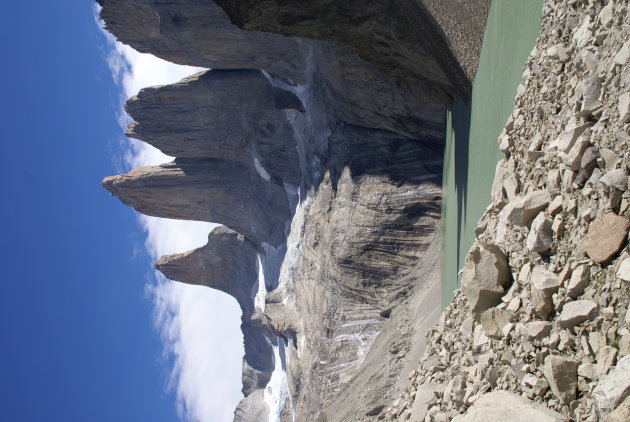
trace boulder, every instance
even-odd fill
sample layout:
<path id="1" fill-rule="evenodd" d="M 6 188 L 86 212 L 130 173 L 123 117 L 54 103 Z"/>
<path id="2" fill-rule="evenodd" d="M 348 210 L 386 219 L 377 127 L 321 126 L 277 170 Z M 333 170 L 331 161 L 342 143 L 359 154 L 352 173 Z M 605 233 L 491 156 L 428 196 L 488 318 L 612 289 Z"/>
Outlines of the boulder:
<path id="1" fill-rule="evenodd" d="M 503 328 L 511 323 L 511 317 L 509 312 L 505 310 L 497 308 L 491 308 L 481 313 L 481 323 L 485 333 L 488 337 L 498 339 L 504 337 Z"/>
<path id="2" fill-rule="evenodd" d="M 515 206 L 515 212 L 520 216 L 520 224 L 516 224 L 524 226 L 528 224 L 536 214 L 545 209 L 551 201 L 551 196 L 547 190 L 537 190 L 527 194 L 518 201 Z"/>
<path id="3" fill-rule="evenodd" d="M 566 417 L 526 398 L 507 391 L 499 390 L 482 395 L 479 399 L 477 399 L 462 418 L 458 419 L 458 422 L 504 422 L 508 420 L 511 422 L 559 422 L 569 421 Z"/>
<path id="4" fill-rule="evenodd" d="M 625 258 L 621 263 L 616 273 L 616 276 L 622 280 L 627 282 L 630 281 L 630 258 Z"/>
<path id="5" fill-rule="evenodd" d="M 480 324 L 475 327 L 473 335 L 473 346 L 474 348 L 478 348 L 488 343 L 489 339 L 486 335 L 482 326 Z"/>
<path id="6" fill-rule="evenodd" d="M 616 408 L 630 395 L 630 355 L 628 355 L 618 361 L 617 365 L 604 377 L 600 379 L 593 391 L 592 395 L 595 400 L 597 414 L 600 418 L 605 417 L 611 413 Z"/>
<path id="7" fill-rule="evenodd" d="M 579 365 L 578 361 L 562 356 L 550 355 L 545 360 L 543 372 L 555 396 L 565 405 L 576 399 L 576 391 L 578 379 L 577 376 L 577 369 Z"/>
<path id="8" fill-rule="evenodd" d="M 562 283 L 556 274 L 540 266 L 535 266 L 532 272 L 531 279 L 531 291 L 532 301 L 540 318 L 547 319 L 553 310 L 553 303 L 552 298 L 553 294 L 557 292 Z"/>
<path id="9" fill-rule="evenodd" d="M 572 328 L 575 326 L 580 324 L 585 321 L 594 319 L 598 312 L 598 306 L 595 302 L 588 300 L 578 300 L 576 301 L 565 304 L 561 313 L 558 319 L 558 323 L 565 328 Z"/>
<path id="10" fill-rule="evenodd" d="M 630 41 L 628 41 L 621 47 L 613 58 L 613 60 L 616 64 L 621 66 L 625 65 L 625 64 L 630 56 Z"/>
<path id="11" fill-rule="evenodd" d="M 584 115 L 589 115 L 595 110 L 601 107 L 602 103 L 599 98 L 601 93 L 602 85 L 602 78 L 595 76 L 591 76 L 582 81 L 579 87 L 579 89 L 582 99 L 581 113 Z"/>
<path id="12" fill-rule="evenodd" d="M 597 355 L 597 363 L 596 367 L 597 375 L 600 376 L 607 374 L 608 370 L 616 363 L 617 355 L 618 354 L 617 349 L 611 346 L 606 345 L 599 348 Z"/>
<path id="13" fill-rule="evenodd" d="M 603 422 L 625 422 L 630 421 L 630 396 L 628 396 L 616 409 L 605 418 L 604 418 Z"/>
<path id="14" fill-rule="evenodd" d="M 529 341 L 534 340 L 539 340 L 549 335 L 551 331 L 552 327 L 552 323 L 547 321 L 533 321 L 524 325 L 521 332 L 524 337 Z"/>
<path id="15" fill-rule="evenodd" d="M 582 134 L 591 124 L 581 124 L 579 125 L 573 125 L 568 127 L 552 142 L 551 142 L 547 148 L 549 150 L 558 150 L 558 152 L 567 153 L 572 149 L 576 141 Z"/>
<path id="16" fill-rule="evenodd" d="M 567 62 L 571 57 L 571 48 L 563 44 L 557 44 L 548 48 L 546 53 L 549 58 L 558 61 L 562 63 Z"/>
<path id="17" fill-rule="evenodd" d="M 628 177 L 623 169 L 616 169 L 607 173 L 600 178 L 599 182 L 608 187 L 613 187 L 622 191 L 626 191 L 628 187 Z"/>
<path id="18" fill-rule="evenodd" d="M 483 311 L 498 304 L 505 291 L 510 282 L 510 271 L 507 259 L 499 247 L 495 245 L 477 241 L 471 248 L 466 258 L 462 275 L 462 290 L 468 300 L 471 311 L 478 316 Z"/>
<path id="19" fill-rule="evenodd" d="M 428 411 L 429 404 L 435 397 L 435 393 L 443 389 L 443 385 L 438 383 L 427 383 L 420 385 L 416 391 L 415 399 L 411 407 L 411 420 L 423 421 Z"/>
<path id="20" fill-rule="evenodd" d="M 611 212 L 595 220 L 590 224 L 586 241 L 584 243 L 584 248 L 589 257 L 596 263 L 601 263 L 606 262 L 613 258 L 626 242 L 628 231 L 630 227 L 630 221 L 626 218 Z"/>
<path id="21" fill-rule="evenodd" d="M 563 205 L 563 196 L 561 195 L 557 195 L 551 202 L 548 207 L 548 212 L 552 217 L 562 211 Z"/>
<path id="22" fill-rule="evenodd" d="M 570 280 L 567 289 L 567 295 L 573 299 L 577 299 L 584 291 L 590 282 L 590 271 L 588 266 L 584 265 L 580 265 L 572 272 Z"/>
<path id="23" fill-rule="evenodd" d="M 542 212 L 540 212 L 533 221 L 526 241 L 526 245 L 528 249 L 534 252 L 542 252 L 546 251 L 551 247 L 552 241 L 552 220 Z"/>
<path id="24" fill-rule="evenodd" d="M 622 122 L 626 123 L 630 122 L 630 92 L 626 92 L 626 93 L 620 96 L 618 102 L 618 110 L 620 118 Z"/>

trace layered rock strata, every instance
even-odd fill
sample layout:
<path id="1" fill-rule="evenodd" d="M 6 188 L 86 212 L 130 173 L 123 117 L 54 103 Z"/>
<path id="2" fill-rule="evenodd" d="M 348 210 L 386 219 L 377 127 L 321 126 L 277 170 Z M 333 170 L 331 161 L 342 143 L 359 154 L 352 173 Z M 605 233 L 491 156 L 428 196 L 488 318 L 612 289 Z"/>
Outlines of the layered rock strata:
<path id="1" fill-rule="evenodd" d="M 411 385 L 386 412 L 389 420 L 461 421 L 506 419 L 504 414 L 497 415 L 488 401 L 510 392 L 528 398 L 520 406 L 531 415 L 546 407 L 540 417 L 547 420 L 612 421 L 627 419 L 630 388 L 630 288 L 628 284 L 630 263 L 628 232 L 630 225 L 630 192 L 627 185 L 630 172 L 628 109 L 630 29 L 628 2 L 611 0 L 593 2 L 546 0 L 540 35 L 529 59 L 515 101 L 515 109 L 498 141 L 505 158 L 498 163 L 492 194 L 493 199 L 476 228 L 477 240 L 465 262 L 475 262 L 463 268 L 462 287 L 428 335 L 428 351 L 410 375 Z M 495 265 L 496 259 L 475 259 L 483 245 L 489 245 L 505 258 L 509 275 L 507 281 Z"/>

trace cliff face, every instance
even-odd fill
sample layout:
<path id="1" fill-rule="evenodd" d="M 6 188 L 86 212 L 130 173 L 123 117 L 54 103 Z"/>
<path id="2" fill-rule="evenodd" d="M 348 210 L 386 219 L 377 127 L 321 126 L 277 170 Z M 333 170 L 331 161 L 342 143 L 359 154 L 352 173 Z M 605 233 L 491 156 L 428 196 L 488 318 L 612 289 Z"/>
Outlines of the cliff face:
<path id="1" fill-rule="evenodd" d="M 175 62 L 213 68 L 168 86 L 146 88 L 127 102 L 126 109 L 135 121 L 126 133 L 177 157 L 172 163 L 136 169 L 126 174 L 104 178 L 103 187 L 140 212 L 161 217 L 208 221 L 225 225 L 210 234 L 208 244 L 196 250 L 162 258 L 155 266 L 170 279 L 217 288 L 233 296 L 241 306 L 245 353 L 243 368 L 243 399 L 234 413 L 237 421 L 268 420 L 270 413 L 280 412 L 281 420 L 318 421 L 372 420 L 381 414 L 388 401 L 405 387 L 400 376 L 423 351 L 423 333 L 438 314 L 439 219 L 445 108 L 453 95 L 466 92 L 466 80 L 448 39 L 425 9 L 413 9 L 423 15 L 420 24 L 388 28 L 406 10 L 401 6 L 390 16 L 375 16 L 383 7 L 374 3 L 367 10 L 348 8 L 335 20 L 336 9 L 327 10 L 318 25 L 331 25 L 323 36 L 301 29 L 291 34 L 319 38 L 315 40 L 239 29 L 222 9 L 209 0 L 100 0 L 107 29 L 134 48 Z M 284 367 L 289 388 L 278 409 L 267 409 L 263 392 L 274 366 Z M 255 22 L 255 7 L 246 22 L 235 19 L 234 10 L 224 4 L 233 20 L 246 28 Z M 347 23 L 365 15 L 364 26 L 348 27 L 349 33 L 338 33 Z M 372 40 L 386 37 L 373 51 L 364 49 Z M 316 13 L 323 5 L 306 4 L 304 13 Z M 302 28 L 299 20 L 286 23 L 292 28 Z M 274 349 L 282 361 L 275 363 Z M 348 404 L 347 397 L 361 398 Z M 391 60 L 384 58 L 390 48 Z"/>
<path id="2" fill-rule="evenodd" d="M 276 246 L 283 242 L 284 225 L 290 216 L 288 200 L 284 188 L 259 176 L 255 169 L 246 167 L 233 162 L 209 159 L 179 159 L 174 162 L 158 166 L 137 168 L 123 175 L 108 177 L 103 180 L 103 186 L 124 202 L 144 214 L 159 217 L 213 222 L 225 225 L 245 235 L 257 243 L 266 242 Z"/>
<path id="3" fill-rule="evenodd" d="M 312 66 L 317 66 L 319 73 L 326 76 L 322 81 L 324 95 L 342 119 L 356 125 L 387 129 L 411 136 L 440 138 L 443 119 L 442 105 L 451 102 L 447 88 L 430 91 L 418 90 L 417 78 L 394 75 L 362 59 L 347 46 L 256 31 L 244 31 L 231 24 L 225 12 L 211 0 L 174 0 L 166 1 L 144 0 L 99 0 L 102 7 L 101 18 L 106 22 L 106 28 L 121 41 L 142 52 L 148 52 L 171 62 L 215 69 L 261 69 L 292 85 L 305 85 L 309 80 Z M 426 59 L 426 67 L 435 67 L 435 59 Z M 366 87 L 370 87 L 370 96 L 365 94 Z"/>
<path id="4" fill-rule="evenodd" d="M 256 411 L 269 412 L 263 401 L 256 403 L 247 397 L 264 389 L 271 377 L 274 365 L 272 344 L 268 340 L 269 332 L 253 323 L 255 310 L 252 292 L 258 289 L 258 259 L 256 246 L 243 235 L 223 227 L 217 227 L 210 234 L 206 245 L 193 251 L 161 257 L 154 267 L 171 280 L 192 284 L 200 284 L 227 293 L 236 299 L 242 311 L 242 323 L 241 328 L 244 334 L 243 383 L 243 392 L 245 399 L 239 404 L 239 408 L 254 406 Z"/>
<path id="5" fill-rule="evenodd" d="M 225 10 L 234 24 L 249 31 L 264 31 L 287 35 L 335 42 L 349 46 L 361 57 L 389 73 L 408 77 L 419 90 L 430 93 L 436 98 L 444 98 L 455 96 L 467 97 L 470 93 L 475 66 L 456 59 L 456 52 L 449 43 L 448 31 L 458 28 L 462 38 L 473 45 L 478 44 L 483 33 L 483 24 L 474 26 L 476 16 L 483 16 L 485 20 L 484 3 L 468 8 L 452 1 L 443 2 L 442 11 L 449 11 L 450 25 L 443 21 L 441 26 L 436 19 L 443 15 L 433 15 L 428 8 L 436 3 L 431 1 L 378 1 L 368 0 L 349 2 L 338 2 L 327 0 L 312 1 L 307 3 L 298 1 L 251 1 L 217 0 L 217 4 Z"/>
<path id="6" fill-rule="evenodd" d="M 213 158 L 236 162 L 251 168 L 261 168 L 276 180 L 283 180 L 296 185 L 301 176 L 293 129 L 286 118 L 285 109 L 304 111 L 301 101 L 291 93 L 272 86 L 267 78 L 259 70 L 211 70 L 185 79 L 174 85 L 144 89 L 136 96 L 127 101 L 125 109 L 135 121 L 127 130 L 127 135 L 151 144 L 166 154 L 180 158 Z M 240 93 L 238 101 L 231 99 L 236 92 Z"/>

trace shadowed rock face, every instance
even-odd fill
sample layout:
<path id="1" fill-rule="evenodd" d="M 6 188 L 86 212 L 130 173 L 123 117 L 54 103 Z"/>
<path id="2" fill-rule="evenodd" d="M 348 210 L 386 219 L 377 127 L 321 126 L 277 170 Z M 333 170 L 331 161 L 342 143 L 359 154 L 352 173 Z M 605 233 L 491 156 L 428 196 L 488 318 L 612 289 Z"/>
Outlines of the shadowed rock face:
<path id="1" fill-rule="evenodd" d="M 471 87 L 471 82 L 450 50 L 442 30 L 420 2 L 411 0 L 393 1 L 366 0 L 347 2 L 320 0 L 306 2 L 294 0 L 279 1 L 273 0 L 215 0 L 225 10 L 233 23 L 247 30 L 272 32 L 280 34 L 336 42 L 349 46 L 364 59 L 377 65 L 387 72 L 413 78 L 414 85 L 435 98 L 445 99 L 450 96 L 468 97 Z"/>
<path id="2" fill-rule="evenodd" d="M 451 102 L 450 96 L 443 91 L 432 89 L 418 90 L 418 78 L 390 73 L 362 59 L 347 46 L 321 41 L 285 37 L 277 34 L 242 30 L 231 24 L 226 13 L 211 0 L 99 0 L 102 8 L 100 15 L 106 24 L 106 28 L 122 42 L 142 52 L 147 52 L 172 62 L 215 69 L 261 69 L 293 85 L 312 83 L 309 76 L 316 66 L 332 112 L 342 120 L 355 125 L 391 130 L 411 137 L 440 139 L 444 126 L 444 105 Z"/>
<path id="3" fill-rule="evenodd" d="M 232 25 L 223 10 L 210 0 L 97 0 L 102 7 L 100 15 L 102 20 L 106 22 L 106 29 L 116 36 L 120 41 L 131 46 L 141 52 L 153 54 L 168 61 L 180 64 L 210 68 L 231 69 L 264 69 L 269 72 L 280 75 L 297 83 L 305 83 L 304 63 L 306 50 L 300 47 L 300 40 L 264 33 L 250 33 L 241 31 Z"/>
<path id="4" fill-rule="evenodd" d="M 278 246 L 284 239 L 284 224 L 290 217 L 289 206 L 284 188 L 274 183 L 262 179 L 253 169 L 230 162 L 210 159 L 179 159 L 171 163 L 138 168 L 123 175 L 108 177 L 103 180 L 103 186 L 124 203 L 147 215 L 167 218 L 204 221 L 219 223 L 243 234 L 257 243 L 264 242 Z"/>
<path id="5" fill-rule="evenodd" d="M 254 168 L 261 165 L 274 180 L 283 180 L 293 184 L 299 183 L 300 177 L 299 162 L 293 130 L 286 118 L 285 109 L 304 110 L 300 100 L 290 92 L 272 87 L 268 79 L 258 70 L 212 70 L 189 77 L 175 84 L 159 87 L 145 88 L 136 96 L 128 99 L 125 109 L 135 121 L 128 128 L 127 135 L 153 145 L 168 155 L 180 158 L 216 158 L 235 162 Z M 234 101 L 234 95 L 238 95 L 238 101 Z"/>

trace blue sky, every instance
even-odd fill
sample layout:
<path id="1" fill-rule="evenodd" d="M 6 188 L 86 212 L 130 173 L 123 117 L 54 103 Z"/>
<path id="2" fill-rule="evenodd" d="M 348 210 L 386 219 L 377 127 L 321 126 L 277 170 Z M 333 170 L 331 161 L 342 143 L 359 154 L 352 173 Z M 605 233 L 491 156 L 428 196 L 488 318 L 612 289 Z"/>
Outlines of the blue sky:
<path id="1" fill-rule="evenodd" d="M 0 28 L 3 51 L 1 112 L 5 169 L 0 181 L 3 198 L 0 209 L 2 225 L 2 291 L 0 295 L 0 419 L 10 421 L 117 421 L 178 421 L 177 404 L 191 420 L 224 421 L 233 409 L 240 387 L 240 359 L 237 335 L 226 335 L 238 330 L 238 312 L 234 302 L 200 287 L 185 286 L 187 290 L 163 281 L 155 287 L 151 261 L 161 253 L 181 252 L 207 235 L 206 225 L 171 225 L 169 229 L 158 220 L 141 219 L 100 187 L 101 178 L 124 169 L 122 154 L 125 150 L 118 121 L 121 87 L 115 85 L 105 59 L 109 47 L 94 21 L 91 0 L 42 1 L 24 0 L 0 3 Z M 187 230 L 197 238 L 182 240 L 181 234 Z M 206 362 L 220 361 L 225 373 Z M 227 331 L 214 334 L 216 325 Z M 163 317 L 155 321 L 155 310 Z M 172 352 L 165 361 L 164 350 Z M 227 390 L 225 397 L 216 394 Z"/>

